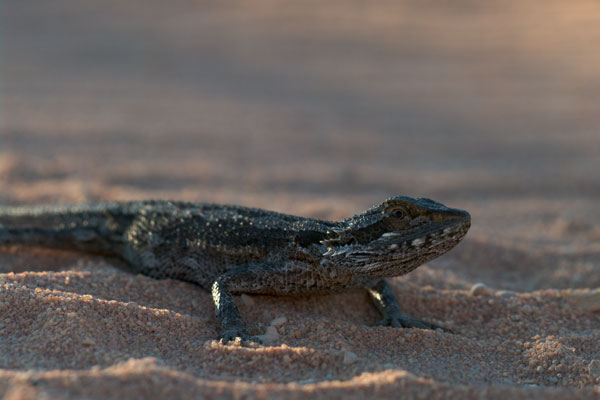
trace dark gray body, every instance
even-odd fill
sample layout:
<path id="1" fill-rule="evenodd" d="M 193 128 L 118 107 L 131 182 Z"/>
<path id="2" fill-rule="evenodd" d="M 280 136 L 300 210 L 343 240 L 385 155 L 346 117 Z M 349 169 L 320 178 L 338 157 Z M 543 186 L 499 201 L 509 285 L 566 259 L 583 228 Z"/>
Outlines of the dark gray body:
<path id="1" fill-rule="evenodd" d="M 331 293 L 354 287 L 366 287 L 384 316 L 384 325 L 442 328 L 433 324 L 409 318 L 400 313 L 393 293 L 382 278 L 406 273 L 453 247 L 467 233 L 471 218 L 465 211 L 448 208 L 431 200 L 395 197 L 344 221 L 330 222 L 244 207 L 211 204 L 161 201 L 122 202 L 83 206 L 16 208 L 0 208 L 0 245 L 19 244 L 81 250 L 120 258 L 126 261 L 134 271 L 156 278 L 171 278 L 192 282 L 207 290 L 211 289 L 224 341 L 239 337 L 250 340 L 231 296 L 237 293 L 282 295 Z"/>

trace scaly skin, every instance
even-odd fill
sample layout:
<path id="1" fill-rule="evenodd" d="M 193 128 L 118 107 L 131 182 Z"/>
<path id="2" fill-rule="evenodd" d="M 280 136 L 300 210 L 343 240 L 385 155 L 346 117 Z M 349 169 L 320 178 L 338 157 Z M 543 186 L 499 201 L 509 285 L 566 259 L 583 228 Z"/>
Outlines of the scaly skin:
<path id="1" fill-rule="evenodd" d="M 80 206 L 19 208 L 15 207 L 0 208 L 0 245 L 17 244 L 79 250 L 118 257 L 126 261 L 134 271 L 159 279 L 170 278 L 191 282 L 211 291 L 224 342 L 240 338 L 244 341 L 258 340 L 247 333 L 233 299 L 232 294 L 304 295 L 339 292 L 349 288 L 363 287 L 367 290 L 383 317 L 380 325 L 448 330 L 435 324 L 411 318 L 401 313 L 397 300 L 384 278 L 402 275 L 443 254 L 456 245 L 466 234 L 470 226 L 470 216 L 466 211 L 450 208 L 428 199 L 416 199 L 398 196 L 390 198 L 362 213 L 339 222 L 331 222 L 238 206 L 162 201 L 120 202 Z"/>

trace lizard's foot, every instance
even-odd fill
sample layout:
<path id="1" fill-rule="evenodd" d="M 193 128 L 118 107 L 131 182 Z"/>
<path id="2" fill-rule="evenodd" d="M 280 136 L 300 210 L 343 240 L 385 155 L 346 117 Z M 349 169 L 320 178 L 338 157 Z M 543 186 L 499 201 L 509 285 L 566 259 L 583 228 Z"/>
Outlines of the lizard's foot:
<path id="1" fill-rule="evenodd" d="M 450 333 L 454 333 L 451 329 L 426 321 L 411 318 L 404 315 L 398 315 L 391 317 L 387 317 L 380 321 L 376 326 L 388 326 L 402 328 L 414 328 L 436 330 L 441 330 Z"/>
<path id="2" fill-rule="evenodd" d="M 255 343 L 262 344 L 261 339 L 256 336 L 252 336 L 248 334 L 246 330 L 242 328 L 243 329 L 232 329 L 225 331 L 221 332 L 221 341 L 223 344 L 227 344 L 230 342 L 235 342 L 239 337 L 242 345 L 246 345 L 250 343 Z"/>

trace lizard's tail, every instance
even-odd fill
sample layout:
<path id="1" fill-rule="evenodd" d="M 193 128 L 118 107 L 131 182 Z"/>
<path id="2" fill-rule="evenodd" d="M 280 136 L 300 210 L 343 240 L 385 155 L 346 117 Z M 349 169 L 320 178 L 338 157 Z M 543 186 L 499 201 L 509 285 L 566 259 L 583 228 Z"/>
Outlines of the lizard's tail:
<path id="1" fill-rule="evenodd" d="M 122 243 L 124 233 L 134 217 L 130 204 L 122 203 L 107 203 L 105 204 L 85 206 L 39 207 L 0 207 L 0 246 L 13 244 L 63 249 L 79 250 L 104 254 L 114 254 Z"/>

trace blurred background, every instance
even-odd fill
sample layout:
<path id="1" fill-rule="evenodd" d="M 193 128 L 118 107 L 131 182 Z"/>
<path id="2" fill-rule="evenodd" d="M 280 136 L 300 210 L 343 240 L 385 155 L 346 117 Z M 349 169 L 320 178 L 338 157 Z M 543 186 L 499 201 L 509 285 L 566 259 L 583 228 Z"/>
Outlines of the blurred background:
<path id="1" fill-rule="evenodd" d="M 323 218 L 344 218 L 392 195 L 424 196 L 473 213 L 473 229 L 462 247 L 411 279 L 442 287 L 463 287 L 480 280 L 501 287 L 522 290 L 550 287 L 600 287 L 600 141 L 600 3 L 593 1 L 381 1 L 175 1 L 140 0 L 116 1 L 4 1 L 0 10 L 0 204 L 59 203 L 157 198 L 234 203 Z"/>

